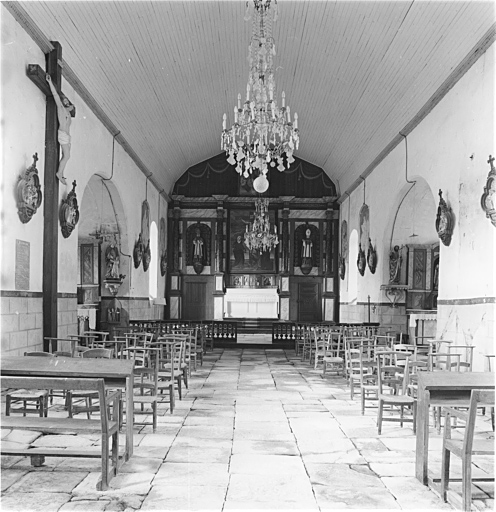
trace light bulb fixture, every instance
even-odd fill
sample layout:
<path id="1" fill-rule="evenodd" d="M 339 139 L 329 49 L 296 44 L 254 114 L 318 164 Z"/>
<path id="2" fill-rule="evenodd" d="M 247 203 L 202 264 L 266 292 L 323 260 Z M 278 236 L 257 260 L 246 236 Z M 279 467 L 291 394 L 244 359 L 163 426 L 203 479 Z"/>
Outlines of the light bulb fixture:
<path id="1" fill-rule="evenodd" d="M 299 148 L 298 116 L 295 112 L 293 123 L 291 119 L 290 107 L 285 105 L 285 93 L 282 91 L 282 104 L 279 108 L 275 100 L 274 57 L 276 53 L 274 40 L 272 36 L 272 24 L 277 18 L 277 3 L 272 7 L 271 0 L 254 0 L 254 8 L 252 24 L 252 33 L 248 57 L 250 68 L 245 103 L 241 105 L 241 94 L 238 94 L 237 104 L 234 108 L 234 124 L 227 130 L 227 114 L 223 115 L 223 127 L 221 141 L 221 148 L 228 156 L 228 163 L 236 166 L 236 171 L 247 178 L 254 173 L 263 179 L 257 183 L 259 188 L 265 187 L 263 191 L 267 190 L 269 184 L 267 178 L 268 167 L 277 168 L 281 173 L 285 169 L 283 156 L 286 155 L 286 165 L 288 169 L 294 161 L 293 152 Z"/>
<path id="2" fill-rule="evenodd" d="M 246 225 L 246 231 L 244 235 L 245 246 L 251 251 L 259 250 L 261 254 L 262 252 L 269 251 L 279 243 L 276 226 L 275 225 L 272 233 L 270 229 L 269 212 L 268 210 L 269 202 L 267 198 L 257 198 L 255 202 L 255 214 L 253 222 L 250 228 Z"/>
<path id="3" fill-rule="evenodd" d="M 266 177 L 266 174 L 262 173 L 253 181 L 253 187 L 255 191 L 261 194 L 267 191 L 269 186 L 269 183 Z"/>

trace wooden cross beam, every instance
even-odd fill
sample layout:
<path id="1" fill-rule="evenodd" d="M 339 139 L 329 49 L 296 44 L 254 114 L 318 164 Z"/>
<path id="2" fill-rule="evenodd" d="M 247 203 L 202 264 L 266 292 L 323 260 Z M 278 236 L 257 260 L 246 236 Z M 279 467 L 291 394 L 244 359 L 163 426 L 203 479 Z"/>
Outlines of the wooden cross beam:
<path id="1" fill-rule="evenodd" d="M 59 162 L 59 145 L 57 136 L 58 126 L 58 116 L 57 107 L 45 75 L 50 74 L 54 86 L 59 92 L 62 77 L 61 68 L 59 64 L 62 60 L 62 48 L 58 42 L 52 42 L 54 49 L 46 55 L 46 73 L 39 65 L 28 65 L 27 75 L 46 97 L 45 138 L 44 191 L 45 198 L 44 203 L 43 265 L 43 338 L 56 338 L 58 329 L 58 236 L 59 182 L 56 176 Z M 44 350 L 48 351 L 47 341 L 44 341 Z M 75 115 L 75 110 L 70 115 Z"/>

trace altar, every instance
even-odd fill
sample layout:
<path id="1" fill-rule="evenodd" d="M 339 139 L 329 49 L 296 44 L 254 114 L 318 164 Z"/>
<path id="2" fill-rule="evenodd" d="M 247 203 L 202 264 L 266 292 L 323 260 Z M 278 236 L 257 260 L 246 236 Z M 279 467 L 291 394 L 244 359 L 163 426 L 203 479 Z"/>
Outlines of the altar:
<path id="1" fill-rule="evenodd" d="M 235 318 L 257 318 L 278 319 L 279 311 L 279 297 L 276 286 L 272 288 L 253 289 L 251 288 L 227 288 L 224 300 L 224 319 Z"/>

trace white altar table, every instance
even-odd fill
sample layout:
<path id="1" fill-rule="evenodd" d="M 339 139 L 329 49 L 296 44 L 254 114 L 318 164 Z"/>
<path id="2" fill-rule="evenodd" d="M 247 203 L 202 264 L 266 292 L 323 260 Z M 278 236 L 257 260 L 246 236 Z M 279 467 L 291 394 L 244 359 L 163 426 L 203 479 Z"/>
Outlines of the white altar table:
<path id="1" fill-rule="evenodd" d="M 277 288 L 254 289 L 250 288 L 227 288 L 224 303 L 224 318 L 270 318 L 277 319 L 279 312 L 279 296 L 277 292 Z"/>

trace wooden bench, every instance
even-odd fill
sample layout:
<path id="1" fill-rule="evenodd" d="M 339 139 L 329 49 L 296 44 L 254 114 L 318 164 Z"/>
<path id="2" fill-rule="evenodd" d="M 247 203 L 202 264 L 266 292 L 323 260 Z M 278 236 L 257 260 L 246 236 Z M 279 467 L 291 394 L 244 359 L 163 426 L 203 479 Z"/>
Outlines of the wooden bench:
<path id="1" fill-rule="evenodd" d="M 97 484 L 97 490 L 107 490 L 111 478 L 117 473 L 119 458 L 119 420 L 121 397 L 121 390 L 106 392 L 103 379 L 71 378 L 39 377 L 15 377 L 1 376 L 1 389 L 44 389 L 69 390 L 89 390 L 98 392 L 99 400 L 102 412 L 99 419 L 89 419 L 50 417 L 22 416 L 18 415 L 8 416 L 1 414 L 1 427 L 6 428 L 41 432 L 45 434 L 101 434 L 101 449 L 90 448 L 70 449 L 42 447 L 38 448 L 11 448 L 1 447 L 1 454 L 12 456 L 30 456 L 32 466 L 41 466 L 44 462 L 45 456 L 56 457 L 72 457 L 101 458 L 101 479 Z M 110 438 L 111 440 L 111 457 L 109 461 Z"/>

